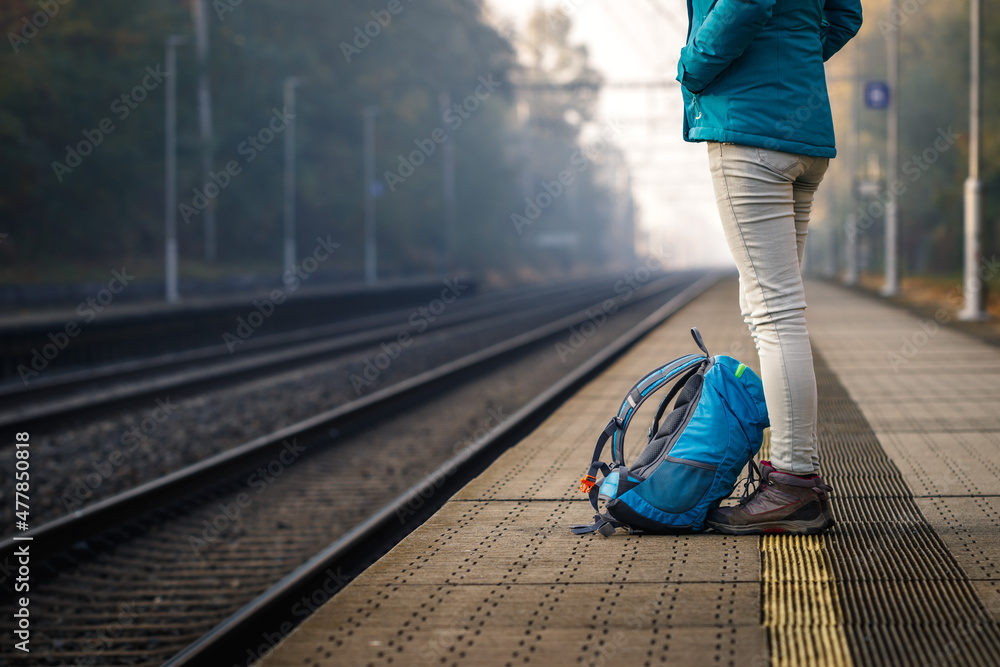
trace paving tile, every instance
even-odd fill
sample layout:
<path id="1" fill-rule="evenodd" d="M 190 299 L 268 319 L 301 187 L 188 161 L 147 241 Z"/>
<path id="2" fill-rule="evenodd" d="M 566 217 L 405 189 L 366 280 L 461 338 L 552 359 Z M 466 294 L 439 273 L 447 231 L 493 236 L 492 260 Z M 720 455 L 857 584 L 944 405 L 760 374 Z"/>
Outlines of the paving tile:
<path id="1" fill-rule="evenodd" d="M 899 468 L 915 496 L 956 495 L 1000 495 L 1000 432 L 965 432 L 953 433 L 931 432 L 888 433 L 880 437 L 880 442 Z"/>
<path id="2" fill-rule="evenodd" d="M 651 333 L 458 494 L 435 515 L 308 620 L 263 665 L 394 664 L 682 664 L 761 665 L 807 654 L 822 663 L 823 642 L 838 636 L 838 651 L 847 645 L 843 631 L 800 626 L 793 608 L 778 627 L 762 625 L 762 556 L 759 538 L 708 534 L 677 536 L 575 536 L 568 526 L 591 521 L 592 508 L 577 488 L 599 434 L 634 381 L 663 362 L 696 351 L 687 329 L 699 326 L 711 353 L 733 355 L 760 372 L 752 342 L 739 315 L 736 282 L 725 280 Z M 947 629 L 956 657 L 996 627 L 954 622 L 964 611 L 955 605 L 945 626 L 933 627 L 931 599 L 945 599 L 952 581 L 964 586 L 962 594 L 1000 621 L 1000 351 L 951 330 L 831 284 L 807 283 L 807 316 L 813 343 L 849 394 L 821 435 L 848 444 L 830 465 L 832 476 L 852 492 L 833 501 L 844 522 L 816 544 L 839 549 L 825 576 L 840 573 L 841 609 L 828 618 L 869 628 L 889 626 L 888 637 L 917 618 L 932 643 Z M 802 554 L 789 550 L 778 571 L 800 574 L 778 582 L 789 587 L 813 585 Z M 638 416 L 626 450 L 630 459 L 641 449 L 652 406 L 647 415 Z M 859 462 L 896 477 L 891 492 L 856 472 Z M 916 580 L 908 573 L 920 559 L 932 559 L 933 580 Z M 845 415 L 856 404 L 875 431 L 862 434 Z M 862 648 L 857 655 L 881 655 L 882 647 Z"/>
<path id="3" fill-rule="evenodd" d="M 593 512 L 586 501 L 489 501 L 481 502 L 451 502 L 365 574 L 383 582 L 398 584 L 455 584 L 648 582 L 653 583 L 697 581 L 728 582 L 756 582 L 760 567 L 756 538 L 705 534 L 674 536 L 617 534 L 609 539 L 599 535 L 577 536 L 568 529 L 573 523 L 590 523 Z"/>

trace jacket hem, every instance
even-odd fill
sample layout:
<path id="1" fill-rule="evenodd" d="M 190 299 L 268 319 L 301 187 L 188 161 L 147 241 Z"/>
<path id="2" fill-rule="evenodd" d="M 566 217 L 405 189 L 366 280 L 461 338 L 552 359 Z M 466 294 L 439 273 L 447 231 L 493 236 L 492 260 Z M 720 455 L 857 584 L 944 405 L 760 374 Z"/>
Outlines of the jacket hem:
<path id="1" fill-rule="evenodd" d="M 710 128 L 690 128 L 684 137 L 685 141 L 692 142 L 714 141 L 735 144 L 815 157 L 835 158 L 837 153 L 836 148 L 832 146 L 818 146 L 805 143 L 739 132 Z"/>

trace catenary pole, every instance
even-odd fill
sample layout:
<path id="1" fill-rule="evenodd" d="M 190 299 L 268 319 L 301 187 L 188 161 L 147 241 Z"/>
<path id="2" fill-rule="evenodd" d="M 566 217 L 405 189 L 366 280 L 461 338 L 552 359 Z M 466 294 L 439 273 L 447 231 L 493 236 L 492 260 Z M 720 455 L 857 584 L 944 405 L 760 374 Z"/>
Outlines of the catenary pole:
<path id="1" fill-rule="evenodd" d="M 301 83 L 301 78 L 292 76 L 285 79 L 283 91 L 284 97 L 284 112 L 289 121 L 284 133 L 284 200 L 283 204 L 284 222 L 284 276 L 294 272 L 296 260 L 296 191 L 297 187 L 296 178 L 296 89 Z"/>
<path id="2" fill-rule="evenodd" d="M 442 264 L 443 274 L 454 268 L 457 249 L 456 197 L 455 155 L 454 141 L 446 141 L 442 146 L 442 193 L 443 199 L 445 250 Z M 443 114 L 451 107 L 451 99 L 449 93 L 443 91 L 439 97 L 439 104 Z"/>
<path id="3" fill-rule="evenodd" d="M 195 32 L 196 49 L 199 69 L 197 96 L 201 149 L 201 168 L 203 184 L 209 183 L 213 157 L 213 135 L 208 57 L 209 51 L 209 30 L 205 4 L 204 0 L 193 0 L 191 7 Z M 216 258 L 216 230 L 215 203 L 212 199 L 204 211 L 204 252 L 206 261 L 211 262 Z"/>
<path id="4" fill-rule="evenodd" d="M 165 298 L 168 303 L 175 303 L 179 300 L 178 287 L 178 251 L 176 218 L 177 206 L 177 47 L 189 41 L 188 36 L 178 35 L 169 35 L 166 41 L 166 61 L 167 79 L 165 121 Z"/>
<path id="5" fill-rule="evenodd" d="M 970 0 L 970 115 L 968 176 L 964 185 L 964 306 L 959 315 L 960 319 L 971 321 L 986 319 L 986 314 L 983 310 L 982 281 L 978 273 L 981 259 L 982 207 L 982 183 L 979 178 L 980 154 L 981 94 L 980 88 L 981 80 L 981 0 Z"/>
<path id="6" fill-rule="evenodd" d="M 886 189 L 885 222 L 885 281 L 881 291 L 882 296 L 895 296 L 899 294 L 898 275 L 898 211 L 896 190 L 898 175 L 898 128 L 899 106 L 899 66 L 898 59 L 899 37 L 899 11 L 898 0 L 892 0 L 890 8 L 890 22 L 895 22 L 887 37 L 887 61 L 889 92 Z"/>
<path id="7" fill-rule="evenodd" d="M 364 168 L 364 223 L 365 239 L 364 258 L 365 278 L 367 284 L 374 285 L 377 281 L 377 243 L 375 208 L 376 202 L 375 181 L 375 118 L 378 113 L 378 106 L 370 105 L 363 108 Z"/>

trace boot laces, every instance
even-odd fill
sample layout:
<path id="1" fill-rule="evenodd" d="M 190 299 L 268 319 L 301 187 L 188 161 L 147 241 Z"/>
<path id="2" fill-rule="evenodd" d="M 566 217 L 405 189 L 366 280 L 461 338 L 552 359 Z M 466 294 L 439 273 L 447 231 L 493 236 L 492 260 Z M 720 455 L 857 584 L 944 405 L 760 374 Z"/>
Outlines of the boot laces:
<path id="1" fill-rule="evenodd" d="M 765 489 L 767 485 L 761 472 L 754 460 L 750 458 L 749 465 L 748 474 L 744 482 L 743 492 L 738 502 L 739 506 L 742 507 L 753 500 L 757 495 Z M 754 488 L 751 492 L 750 487 L 754 484 Z"/>

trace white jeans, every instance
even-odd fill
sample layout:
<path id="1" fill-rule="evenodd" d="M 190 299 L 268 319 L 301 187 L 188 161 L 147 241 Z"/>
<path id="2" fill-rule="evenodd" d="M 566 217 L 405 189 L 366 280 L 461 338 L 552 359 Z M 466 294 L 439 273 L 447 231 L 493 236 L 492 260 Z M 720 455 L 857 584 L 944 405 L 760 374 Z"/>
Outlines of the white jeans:
<path id="1" fill-rule="evenodd" d="M 816 431 L 817 393 L 812 354 L 804 313 L 806 306 L 800 270 L 814 194 L 828 167 L 829 159 L 799 155 L 759 148 L 710 142 L 708 148 L 712 177 L 725 234 L 740 275 L 740 308 L 757 347 L 771 428 L 771 463 L 776 469 L 797 474 L 818 473 L 818 457 Z"/>

